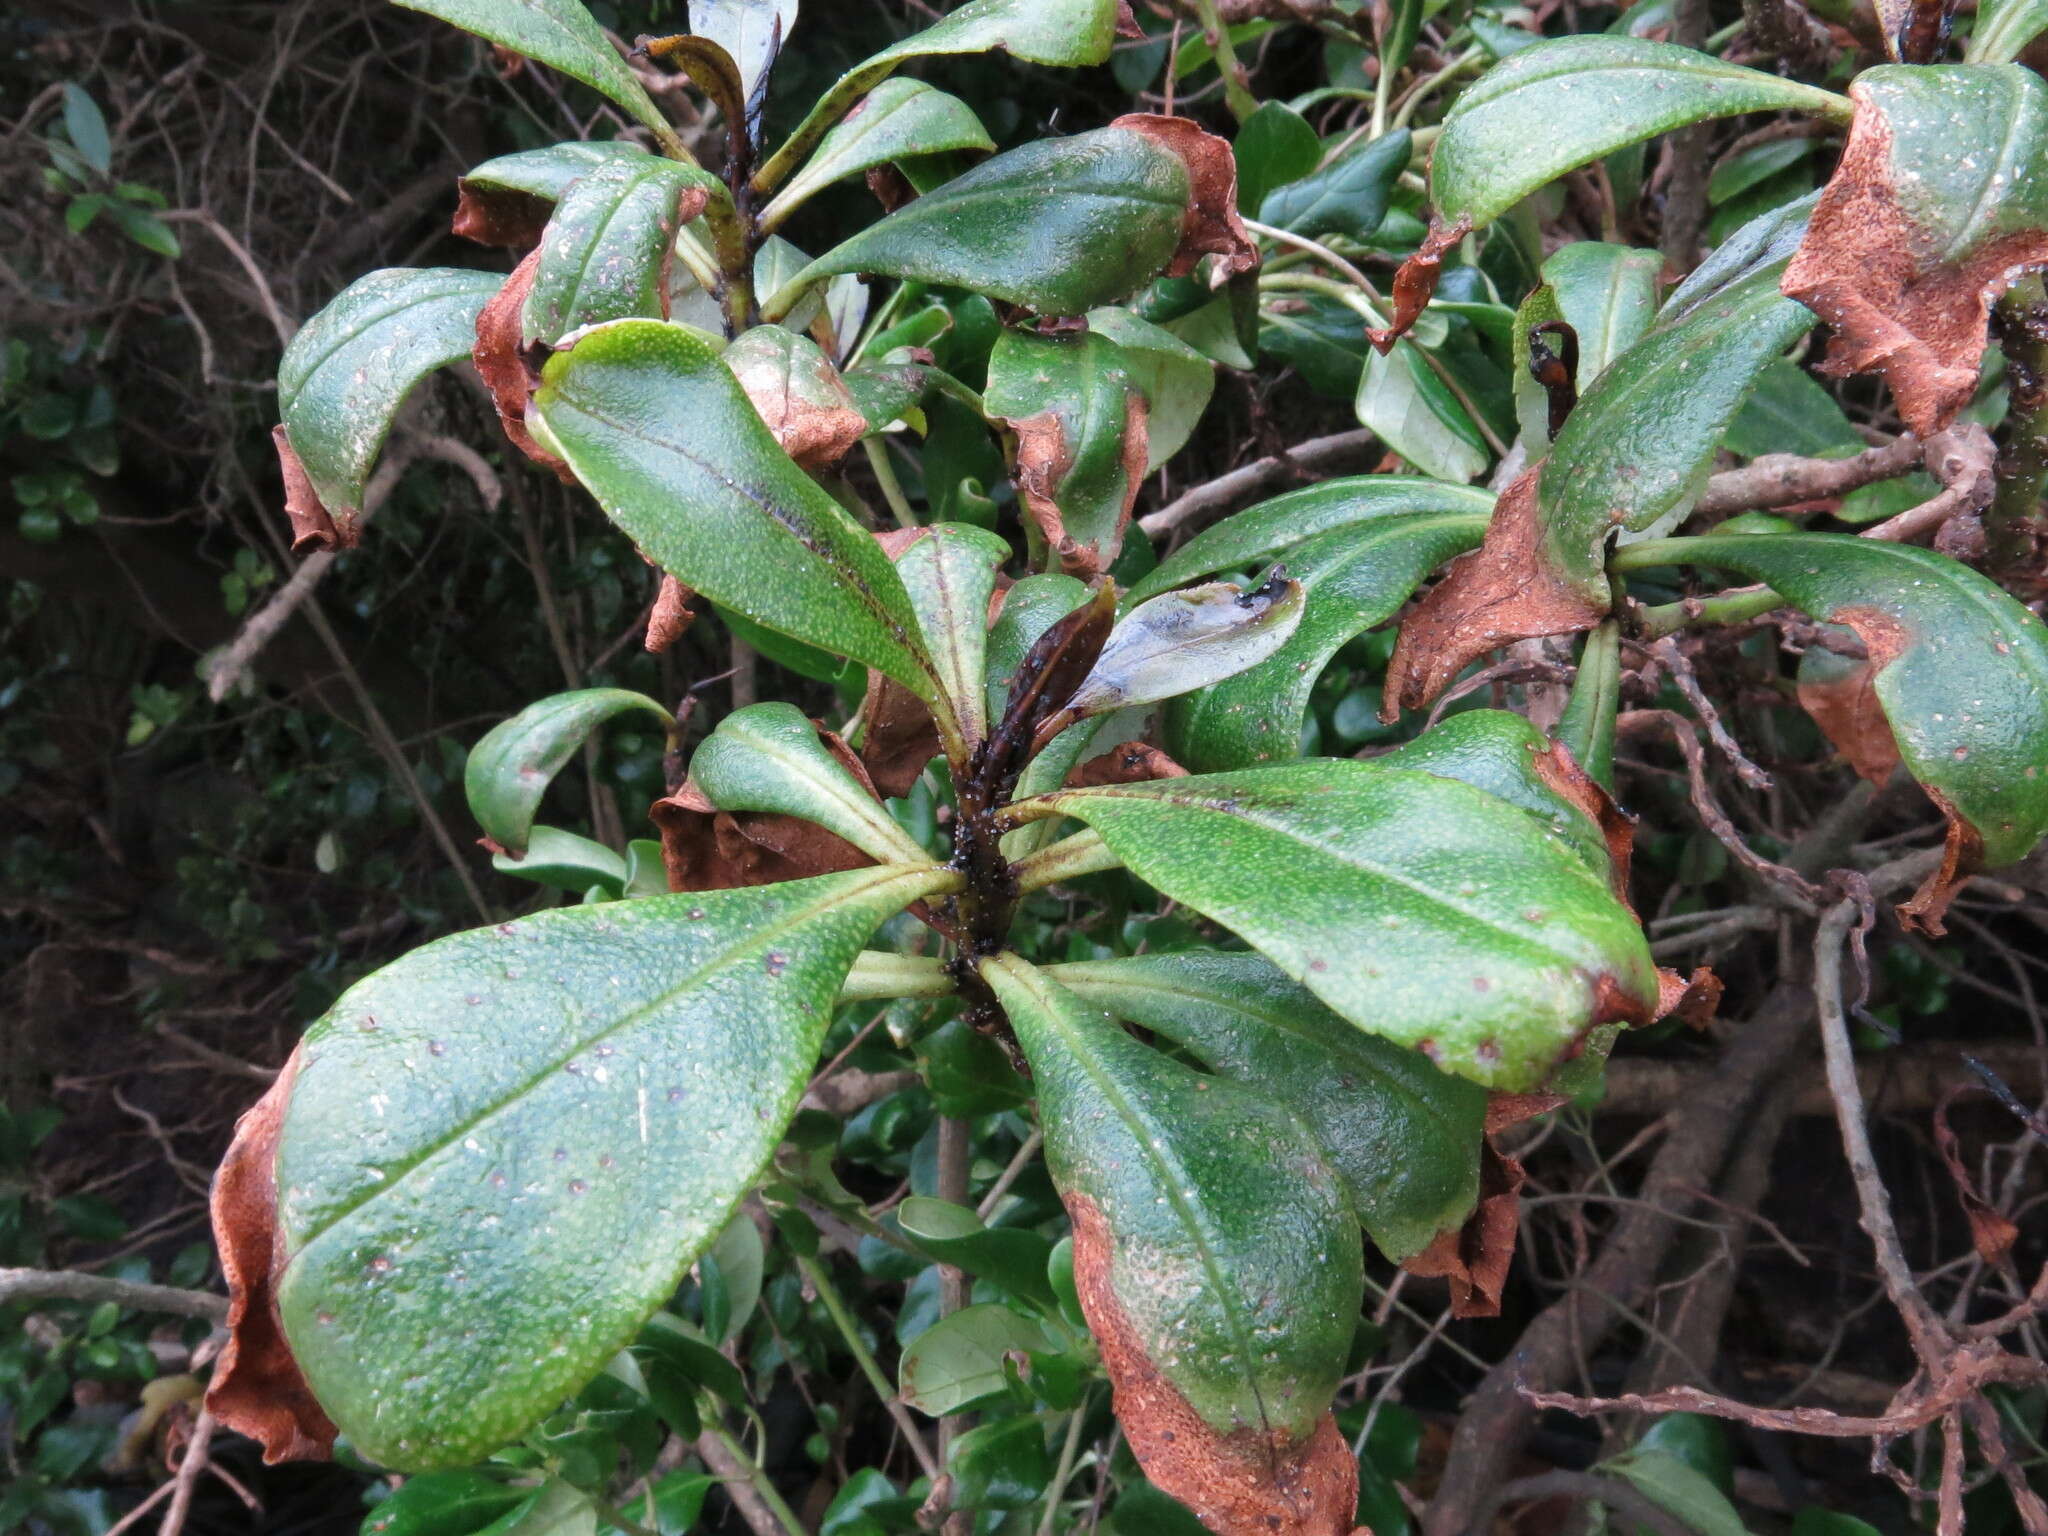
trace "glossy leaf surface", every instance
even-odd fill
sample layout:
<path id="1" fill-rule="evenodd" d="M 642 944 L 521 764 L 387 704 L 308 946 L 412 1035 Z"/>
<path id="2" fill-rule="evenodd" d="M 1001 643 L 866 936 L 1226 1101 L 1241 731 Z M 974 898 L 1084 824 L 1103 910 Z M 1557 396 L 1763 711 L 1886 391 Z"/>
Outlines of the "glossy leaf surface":
<path id="1" fill-rule="evenodd" d="M 1396 340 L 1387 355 L 1368 349 L 1353 404 L 1358 420 L 1382 437 L 1390 448 L 1417 469 L 1437 479 L 1467 484 L 1485 471 L 1491 457 L 1484 438 L 1465 407 L 1427 363 L 1413 340 Z"/>
<path id="2" fill-rule="evenodd" d="M 958 98 L 915 79 L 888 79 L 877 85 L 854 111 L 827 133 L 803 167 L 761 212 L 762 228 L 772 230 L 809 197 L 834 182 L 904 158 L 949 151 L 993 152 L 995 145 L 971 107 Z"/>
<path id="3" fill-rule="evenodd" d="M 308 1034 L 277 1157 L 279 1221 L 287 1262 L 277 1294 L 292 1349 L 323 1404 L 367 1457 L 410 1471 L 473 1461 L 522 1432 L 622 1348 L 717 1232 L 772 1150 L 814 1064 L 841 977 L 878 923 L 950 878 L 929 868 L 865 870 L 763 888 L 564 909 L 432 942 L 354 986 Z"/>
<path id="4" fill-rule="evenodd" d="M 740 98 L 750 106 L 748 131 L 759 141 L 759 102 L 765 80 L 799 15 L 799 0 L 690 0 L 687 11 L 691 33 L 716 43 L 732 61 L 736 69 Z"/>
<path id="5" fill-rule="evenodd" d="M 520 193 L 558 203 L 575 181 L 601 166 L 635 162 L 652 157 L 636 144 L 614 140 L 568 141 L 537 149 L 508 153 L 479 164 L 460 179 L 464 186 L 483 190 Z"/>
<path id="6" fill-rule="evenodd" d="M 487 837 L 511 853 L 523 853 L 538 808 L 550 782 L 596 729 L 613 720 L 636 713 L 660 721 L 664 731 L 674 726 L 670 712 L 652 698 L 626 689 L 601 688 L 572 691 L 542 699 L 492 729 L 470 751 L 463 774 L 470 811 Z"/>
<path id="7" fill-rule="evenodd" d="M 800 282 L 850 271 L 954 285 L 1051 315 L 1077 315 L 1130 294 L 1163 268 L 1177 248 L 1189 195 L 1188 173 L 1179 158 L 1133 130 L 1111 128 L 1033 142 L 1000 154 L 880 220 L 810 264 L 799 276 Z"/>
<path id="8" fill-rule="evenodd" d="M 1355 1218 L 1338 1178 L 1301 1122 L 1275 1099 L 1231 1079 L 1209 1078 L 1142 1045 L 1045 973 L 1006 953 L 982 965 L 1034 1068 L 1051 1175 L 1074 1219 L 1076 1285 L 1117 1393 L 1118 1416 L 1149 1477 L 1186 1501 L 1193 1490 L 1172 1475 L 1177 1467 L 1241 1456 L 1246 1477 L 1272 1474 L 1315 1433 L 1339 1381 L 1364 1286 Z"/>
<path id="9" fill-rule="evenodd" d="M 278 365 L 278 401 L 286 433 L 322 503 L 334 511 L 360 508 L 364 485 L 404 397 L 426 373 L 468 357 L 474 344 L 476 315 L 504 282 L 503 275 L 452 268 L 391 269 L 371 273 L 351 284 L 296 333 Z"/>
<path id="10" fill-rule="evenodd" d="M 1750 112 L 1797 111 L 1839 115 L 1846 104 L 1834 94 L 1674 45 L 1629 37 L 1586 35 L 1553 39 L 1512 53 L 1459 95 L 1446 119 L 1431 162 L 1431 192 L 1439 215 L 1448 222 L 1462 218 L 1481 228 L 1549 181 L 1620 148 L 1688 124 Z"/>
<path id="11" fill-rule="evenodd" d="M 901 1229 L 919 1248 L 938 1259 L 994 1281 L 1019 1299 L 1035 1304 L 1050 1315 L 1057 1306 L 1046 1272 L 1052 1244 L 1037 1232 L 1017 1228 L 987 1227 L 972 1209 L 937 1199 L 913 1195 L 896 1209 Z"/>
<path id="12" fill-rule="evenodd" d="M 665 142 L 675 143 L 675 132 L 580 0 L 396 0 L 406 7 L 432 15 L 525 57 L 547 65 L 600 91 Z"/>
<path id="13" fill-rule="evenodd" d="M 691 778 L 719 810 L 791 814 L 822 825 L 881 862 L 920 865 L 929 858 L 855 776 L 821 741 L 817 726 L 792 704 L 763 702 L 726 715 L 691 758 Z"/>
<path id="14" fill-rule="evenodd" d="M 733 376 L 710 345 L 682 327 L 628 319 L 592 330 L 549 359 L 528 415 L 608 513 L 645 553 L 681 581 L 766 628 L 878 668 L 930 700 L 941 688 L 917 638 L 915 615 L 899 577 L 873 537 L 783 453 Z"/>
<path id="15" fill-rule="evenodd" d="M 1515 807 L 1468 785 L 1429 774 L 1350 760 L 1312 760 L 1230 773 L 1052 793 L 1029 805 L 1092 825 L 1138 877 L 1237 932 L 1356 1026 L 1424 1051 L 1440 1067 L 1490 1087 L 1516 1091 L 1535 1087 L 1588 1027 L 1617 1018 L 1648 1019 L 1658 998 L 1654 969 L 1637 923 L 1574 849 Z"/>
<path id="16" fill-rule="evenodd" d="M 1040 1324 L 999 1303 L 982 1303 L 959 1309 L 917 1335 L 904 1349 L 898 1371 L 900 1394 L 906 1404 L 931 1417 L 967 1410 L 1007 1394 L 1009 1382 L 1005 1364 L 1009 1353 L 1048 1349 L 1051 1343 Z"/>
<path id="17" fill-rule="evenodd" d="M 1303 588 L 1297 583 L 1278 577 L 1249 592 L 1234 583 L 1218 582 L 1162 594 L 1136 606 L 1120 620 L 1090 672 L 1063 708 L 1081 717 L 1151 703 L 1213 685 L 1264 663 L 1295 634 L 1303 613 Z"/>
<path id="18" fill-rule="evenodd" d="M 1038 573 L 1021 579 L 1006 591 L 1001 611 L 990 628 L 986 654 L 989 718 L 1000 718 L 1009 701 L 1018 669 L 1035 643 L 1052 624 L 1089 600 L 1089 591 L 1085 584 L 1060 572 Z"/>
<path id="19" fill-rule="evenodd" d="M 1547 397 L 1528 371 L 1528 325 L 1559 318 L 1572 327 L 1578 352 L 1576 387 L 1583 395 L 1604 370 L 1639 340 L 1655 318 L 1657 288 L 1664 261 L 1662 253 L 1595 241 L 1578 241 L 1559 248 L 1542 265 L 1543 284 L 1523 302 L 1514 343 L 1514 388 L 1520 425 L 1532 444 L 1548 443 Z"/>
<path id="20" fill-rule="evenodd" d="M 1385 217 L 1391 191 L 1411 159 L 1411 139 L 1407 129 L 1398 129 L 1374 139 L 1363 141 L 1338 154 L 1330 163 L 1272 189 L 1257 206 L 1259 221 L 1311 238 L 1337 234 L 1364 241 L 1376 232 Z"/>
<path id="21" fill-rule="evenodd" d="M 1947 800 L 1982 840 L 1985 862 L 1996 866 L 2023 857 L 2048 829 L 2048 639 L 2038 618 L 1982 575 L 1940 554 L 1908 545 L 1829 534 L 1785 533 L 1673 541 L 1688 561 L 1722 567 L 1767 584 L 1816 618 L 1854 627 L 1878 665 L 1873 685 L 1906 765 L 1918 781 Z"/>
<path id="22" fill-rule="evenodd" d="M 2048 30 L 2048 0 L 1989 0 L 1979 7 L 1975 27 L 1965 49 L 1965 58 L 1968 63 L 1985 64 L 2007 63 L 2016 60 L 2029 43 Z"/>
<path id="23" fill-rule="evenodd" d="M 1439 1232 L 1462 1224 L 1476 1203 L 1487 1094 L 1478 1086 L 1439 1071 L 1417 1053 L 1357 1029 L 1256 954 L 1195 950 L 1047 967 L 1047 974 L 1092 1006 L 1160 1034 L 1187 1049 L 1213 1070 L 1262 1089 L 1307 1121 L 1344 1183 L 1354 1211 L 1381 1250 L 1397 1262 L 1424 1248 Z"/>
<path id="24" fill-rule="evenodd" d="M 1011 556 L 1009 544 L 994 533 L 962 523 L 933 524 L 896 557 L 896 565 L 911 600 L 924 641 L 969 744 L 986 735 L 988 610 L 1000 568 Z"/>
<path id="25" fill-rule="evenodd" d="M 1168 714 L 1168 741 L 1176 759 L 1198 773 L 1297 757 L 1310 696 L 1326 665 L 1346 642 L 1392 617 L 1433 569 L 1481 542 L 1491 498 L 1480 492 L 1422 482 L 1408 496 L 1374 497 L 1356 509 L 1366 514 L 1288 547 L 1285 564 L 1304 592 L 1303 618 L 1287 642 L 1265 661 L 1212 688 L 1177 701 Z M 1306 492 L 1282 499 L 1316 505 Z"/>
<path id="26" fill-rule="evenodd" d="M 1124 370 L 1146 399 L 1146 473 L 1150 474 L 1186 444 L 1214 392 L 1216 367 L 1208 358 L 1174 334 L 1121 307 L 1100 307 L 1087 314 L 1089 330 L 1110 340 L 1120 351 Z"/>
<path id="27" fill-rule="evenodd" d="M 568 186 L 541 238 L 538 263 L 522 317 L 525 339 L 550 345 L 578 327 L 631 316 L 666 318 L 666 283 L 676 234 L 713 191 L 723 194 L 722 184 L 701 169 L 652 156 L 606 160 Z"/>

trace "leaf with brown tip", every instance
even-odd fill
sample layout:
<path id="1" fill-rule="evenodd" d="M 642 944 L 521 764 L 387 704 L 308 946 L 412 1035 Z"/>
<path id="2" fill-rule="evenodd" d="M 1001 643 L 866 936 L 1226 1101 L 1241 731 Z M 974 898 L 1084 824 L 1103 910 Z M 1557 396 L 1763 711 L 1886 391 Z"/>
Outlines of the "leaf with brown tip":
<path id="1" fill-rule="evenodd" d="M 553 472 L 567 484 L 577 483 L 565 462 L 537 446 L 525 422 L 525 411 L 539 378 L 524 356 L 522 315 L 542 256 L 538 247 L 525 255 L 499 291 L 478 313 L 472 363 L 490 393 L 506 438 L 528 458 Z"/>
<path id="2" fill-rule="evenodd" d="M 687 780 L 677 791 L 655 802 L 648 813 L 660 831 L 664 862 L 672 892 L 725 890 L 770 884 L 859 868 L 875 862 L 867 854 L 818 824 L 797 816 L 777 813 L 719 811 L 694 783 Z M 858 763 L 848 752 L 842 761 L 865 780 Z M 846 751 L 834 736 L 835 754 Z"/>
<path id="3" fill-rule="evenodd" d="M 1883 66 L 1865 71 L 1849 88 L 1856 110 L 1841 162 L 1817 204 L 1804 240 L 1783 278 L 1783 293 L 1815 310 L 1834 330 L 1823 369 L 1838 376 L 1873 370 L 1886 378 L 1905 423 L 1924 439 L 1949 426 L 1975 393 L 1991 304 L 2024 270 L 2048 263 L 2048 83 L 2019 65 Z"/>
<path id="4" fill-rule="evenodd" d="M 1153 114 L 1127 114 L 1114 120 L 1109 126 L 1135 131 L 1180 158 L 1187 170 L 1190 190 L 1180 245 L 1164 271 L 1169 277 L 1189 274 L 1204 255 L 1217 254 L 1222 273 L 1235 274 L 1257 269 L 1260 255 L 1238 213 L 1237 166 L 1230 143 L 1205 131 L 1191 118 Z"/>
<path id="5" fill-rule="evenodd" d="M 212 1227 L 230 1294 L 227 1342 L 218 1359 L 205 1398 L 206 1407 L 221 1425 L 255 1439 L 263 1448 L 265 1463 L 329 1459 L 337 1429 L 312 1394 L 285 1336 L 277 1302 L 276 1282 L 285 1260 L 277 1222 L 275 1164 L 280 1129 L 302 1059 L 296 1048 L 268 1092 L 237 1120 L 233 1141 L 214 1179 L 210 1202 Z"/>
<path id="6" fill-rule="evenodd" d="M 1882 789 L 1901 762 L 1898 745 L 1875 690 L 1878 667 L 1873 661 L 1845 656 L 1816 644 L 1802 658 L 1797 677 L 1797 696 L 1800 704 L 1828 740 L 1859 776 Z"/>
<path id="7" fill-rule="evenodd" d="M 303 464 L 290 443 L 283 424 L 272 428 L 272 440 L 279 459 L 285 494 L 285 508 L 292 532 L 291 549 L 296 554 L 311 550 L 328 551 L 357 546 L 360 535 L 355 514 L 345 511 L 339 523 L 320 499 Z"/>
<path id="8" fill-rule="evenodd" d="M 866 433 L 869 425 L 835 367 L 813 340 L 778 326 L 762 325 L 749 330 L 726 349 L 724 359 L 781 447 L 803 468 L 814 473 L 833 467 Z"/>
<path id="9" fill-rule="evenodd" d="M 1443 1231 L 1428 1248 L 1404 1261 L 1402 1268 L 1422 1278 L 1444 1278 L 1449 1285 L 1452 1315 L 1458 1318 L 1499 1316 L 1501 1299 L 1517 1243 L 1520 1191 L 1527 1179 L 1522 1163 L 1500 1152 L 1494 1137 L 1522 1120 L 1558 1107 L 1567 1100 L 1556 1093 L 1492 1094 L 1487 1107 L 1486 1137 L 1481 1150 L 1479 1202 L 1464 1225 Z"/>

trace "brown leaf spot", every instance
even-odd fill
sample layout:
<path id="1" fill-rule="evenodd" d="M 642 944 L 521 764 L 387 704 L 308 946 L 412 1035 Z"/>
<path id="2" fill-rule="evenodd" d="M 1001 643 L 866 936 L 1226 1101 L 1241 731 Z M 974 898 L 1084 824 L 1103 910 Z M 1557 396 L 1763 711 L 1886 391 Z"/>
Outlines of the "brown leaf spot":
<path id="1" fill-rule="evenodd" d="M 1798 701 L 1833 746 L 1859 775 L 1881 789 L 1901 762 L 1898 745 L 1873 688 L 1879 666 L 1869 661 L 1857 663 L 1840 677 L 1824 680 L 1801 677 L 1797 684 Z"/>
<path id="2" fill-rule="evenodd" d="M 1343 1536 L 1352 1530 L 1357 1497 L 1357 1466 L 1331 1415 L 1326 1412 L 1310 1435 L 1298 1442 L 1284 1432 L 1247 1425 L 1224 1435 L 1207 1423 L 1154 1363 L 1114 1289 L 1112 1274 L 1113 1235 L 1097 1204 L 1084 1194 L 1070 1190 L 1064 1196 L 1074 1227 L 1074 1277 L 1077 1294 L 1112 1385 L 1114 1411 L 1138 1461 L 1153 1484 L 1183 1504 L 1216 1536 Z"/>
<path id="3" fill-rule="evenodd" d="M 661 834 L 664 863 L 672 892 L 711 891 L 763 885 L 863 867 L 874 862 L 867 854 L 817 824 L 796 816 L 774 813 L 720 811 L 714 806 L 690 780 L 652 805 L 649 814 Z"/>
<path id="4" fill-rule="evenodd" d="M 498 291 L 478 314 L 472 360 L 478 375 L 489 388 L 505 437 L 529 459 L 555 473 L 566 485 L 577 483 L 566 462 L 538 447 L 525 424 L 526 407 L 539 380 L 527 359 L 523 343 L 522 313 L 537 272 L 540 253 L 537 249 L 525 256 Z"/>
<path id="5" fill-rule="evenodd" d="M 221 1353 L 206 1394 L 206 1406 L 220 1423 L 259 1442 L 267 1464 L 296 1459 L 328 1459 L 336 1432 L 301 1373 L 286 1338 L 277 1305 L 276 1282 L 284 1267 L 283 1237 L 276 1224 L 275 1163 L 280 1126 L 303 1058 L 296 1049 L 271 1087 L 238 1121 L 232 1143 L 215 1177 L 211 1195 L 211 1220 L 229 1290 L 228 1340 Z"/>
<path id="6" fill-rule="evenodd" d="M 302 553 L 312 550 L 330 551 L 356 547 L 361 536 L 354 512 L 345 508 L 338 520 L 322 502 L 281 424 L 272 428 L 272 440 L 278 454 L 285 492 L 285 509 L 291 528 L 293 553 Z"/>
<path id="7" fill-rule="evenodd" d="M 1189 176 L 1190 200 L 1183 216 L 1181 242 L 1165 271 L 1168 276 L 1186 276 L 1204 255 L 1218 255 L 1220 273 L 1233 274 L 1255 270 L 1260 257 L 1238 213 L 1236 164 L 1228 142 L 1203 130 L 1193 119 L 1152 114 L 1128 114 L 1113 120 L 1110 126 L 1135 131 L 1182 160 Z"/>
<path id="8" fill-rule="evenodd" d="M 727 355 L 732 371 L 777 442 L 803 469 L 814 473 L 831 468 L 867 433 L 867 424 L 838 372 L 820 351 L 809 350 L 807 343 L 792 354 L 777 349 L 772 353 L 736 345 Z"/>
<path id="9" fill-rule="evenodd" d="M 1520 1162 L 1502 1155 L 1491 1140 L 1496 1130 L 1563 1102 L 1556 1095 L 1529 1095 L 1497 1095 L 1488 1103 L 1487 1138 L 1481 1149 L 1479 1201 L 1471 1217 L 1462 1226 L 1439 1233 L 1429 1246 L 1402 1263 L 1407 1272 L 1425 1278 L 1444 1278 L 1449 1284 L 1453 1317 L 1496 1317 L 1517 1241 L 1519 1191 L 1526 1179 Z"/>
<path id="10" fill-rule="evenodd" d="M 1073 467 L 1074 453 L 1066 434 L 1067 423 L 1053 411 L 1008 421 L 1017 441 L 1013 480 L 1026 508 L 1057 557 L 1064 572 L 1085 581 L 1095 578 L 1115 559 L 1144 477 L 1148 443 L 1146 399 L 1136 390 L 1127 392 L 1126 429 L 1120 448 L 1125 492 L 1114 535 L 1082 545 L 1068 532 L 1060 505 L 1063 488 Z"/>
<path id="11" fill-rule="evenodd" d="M 1455 559 L 1443 580 L 1416 605 L 1403 624 L 1386 674 L 1382 719 L 1392 722 L 1403 708 L 1425 707 L 1475 658 L 1516 640 L 1584 631 L 1598 622 L 1603 612 L 1546 567 L 1537 495 L 1540 465 L 1527 470 L 1501 492 L 1481 548 Z"/>
<path id="12" fill-rule="evenodd" d="M 1633 912 L 1629 897 L 1629 883 L 1636 818 L 1622 810 L 1608 791 L 1583 770 L 1565 744 L 1553 741 L 1533 756 L 1532 765 L 1537 775 L 1550 789 L 1585 812 L 1599 828 L 1610 858 L 1609 884 L 1616 898 Z"/>
<path id="13" fill-rule="evenodd" d="M 1462 217 L 1447 226 L 1433 216 L 1429 231 L 1420 246 L 1397 270 L 1392 288 L 1392 313 L 1387 328 L 1366 328 L 1365 339 L 1382 355 L 1388 354 L 1395 342 L 1410 329 L 1433 297 L 1445 256 L 1471 231 L 1470 219 Z"/>
<path id="14" fill-rule="evenodd" d="M 1154 780 L 1188 776 L 1188 771 L 1159 748 L 1135 740 L 1122 743 L 1077 765 L 1066 780 L 1066 788 L 1081 788 L 1129 784 Z"/>
<path id="15" fill-rule="evenodd" d="M 663 572 L 649 616 L 644 641 L 644 648 L 648 653 L 659 654 L 670 648 L 687 630 L 694 621 L 697 613 L 689 606 L 695 594 L 692 590 L 671 575 Z"/>
<path id="16" fill-rule="evenodd" d="M 536 246 L 555 207 L 547 198 L 523 192 L 479 185 L 466 180 L 459 181 L 459 204 L 451 226 L 453 234 L 487 246 L 505 248 L 524 253 Z"/>
<path id="17" fill-rule="evenodd" d="M 1822 369 L 1837 376 L 1874 371 L 1885 377 L 1907 426 L 1924 439 L 1947 427 L 1975 393 L 1991 304 L 2022 270 L 2048 262 L 2048 230 L 2021 231 L 1992 240 L 1950 261 L 1902 207 L 1893 178 L 1891 126 L 1856 83 L 1848 89 L 1856 108 L 1844 154 L 1816 207 L 1801 245 L 1784 274 L 1781 290 L 1819 315 L 1834 330 Z"/>

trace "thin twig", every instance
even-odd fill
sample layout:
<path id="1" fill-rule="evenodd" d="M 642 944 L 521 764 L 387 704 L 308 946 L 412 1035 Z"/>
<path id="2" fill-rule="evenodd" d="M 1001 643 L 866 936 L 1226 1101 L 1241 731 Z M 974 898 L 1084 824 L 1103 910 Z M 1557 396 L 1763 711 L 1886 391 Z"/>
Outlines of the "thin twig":
<path id="1" fill-rule="evenodd" d="M 126 1309 L 222 1321 L 227 1314 L 227 1299 L 216 1294 L 148 1283 L 130 1282 L 72 1271 L 53 1271 L 23 1268 L 0 1268 L 0 1306 L 39 1300 L 57 1300 L 96 1304 L 112 1301 Z"/>
<path id="2" fill-rule="evenodd" d="M 1361 428 L 1307 441 L 1276 455 L 1267 456 L 1186 491 L 1164 507 L 1138 520 L 1142 532 L 1155 539 L 1187 524 L 1211 521 L 1243 500 L 1298 475 L 1309 479 L 1348 461 L 1355 461 L 1381 445 L 1373 431 Z"/>

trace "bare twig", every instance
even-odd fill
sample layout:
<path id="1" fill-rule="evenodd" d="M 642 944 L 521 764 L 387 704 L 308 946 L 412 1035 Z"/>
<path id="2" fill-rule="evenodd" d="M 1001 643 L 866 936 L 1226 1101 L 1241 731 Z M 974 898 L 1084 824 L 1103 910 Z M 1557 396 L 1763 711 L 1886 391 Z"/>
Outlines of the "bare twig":
<path id="1" fill-rule="evenodd" d="M 1882 446 L 1842 459 L 1806 458 L 1789 454 L 1762 455 L 1741 468 L 1714 475 L 1694 508 L 1695 515 L 1718 519 L 1741 512 L 1836 496 L 1872 483 L 1904 474 L 1920 466 L 1924 446 L 1909 432 Z"/>
<path id="2" fill-rule="evenodd" d="M 71 1271 L 52 1271 L 22 1268 L 0 1268 L 0 1306 L 42 1300 L 58 1300 L 97 1304 L 110 1301 L 131 1310 L 199 1318 L 217 1322 L 225 1319 L 228 1304 L 226 1298 L 211 1293 L 146 1283 L 124 1281 Z"/>
<path id="3" fill-rule="evenodd" d="M 1984 427 L 1967 422 L 1935 436 L 1926 445 L 1926 465 L 1944 487 L 1936 496 L 1864 531 L 1863 537 L 1904 543 L 1940 529 L 1957 517 L 1981 513 L 1991 502 L 1996 486 L 1996 449 Z"/>
<path id="4" fill-rule="evenodd" d="M 1244 499 L 1296 477 L 1313 478 L 1348 462 L 1355 462 L 1379 446 L 1379 438 L 1369 430 L 1361 428 L 1303 442 L 1281 454 L 1267 456 L 1193 488 L 1160 509 L 1138 520 L 1143 533 L 1155 539 L 1191 523 L 1204 523 L 1222 515 Z"/>

